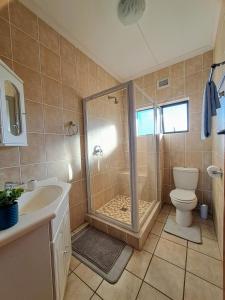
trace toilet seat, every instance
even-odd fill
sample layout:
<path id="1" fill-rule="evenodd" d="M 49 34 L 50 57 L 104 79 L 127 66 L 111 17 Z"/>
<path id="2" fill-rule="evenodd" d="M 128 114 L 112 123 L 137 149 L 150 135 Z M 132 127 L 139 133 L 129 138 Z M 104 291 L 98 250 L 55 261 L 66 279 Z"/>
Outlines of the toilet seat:
<path id="1" fill-rule="evenodd" d="M 188 203 L 186 204 L 193 202 L 196 198 L 196 196 L 194 192 L 190 190 L 176 189 L 175 189 L 171 191 L 170 196 L 172 198 L 178 202 L 183 203 Z"/>

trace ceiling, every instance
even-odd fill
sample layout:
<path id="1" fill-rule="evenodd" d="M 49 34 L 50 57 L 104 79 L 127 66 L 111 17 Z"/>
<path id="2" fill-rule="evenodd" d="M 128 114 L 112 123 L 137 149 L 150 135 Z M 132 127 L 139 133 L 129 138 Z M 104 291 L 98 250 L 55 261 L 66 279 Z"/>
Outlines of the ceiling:
<path id="1" fill-rule="evenodd" d="M 21 0 L 24 4 L 75 45 L 106 70 L 120 81 L 124 81 L 129 80 L 193 56 L 213 48 L 218 23 L 221 0 L 146 0 L 147 8 L 139 23 L 135 25 L 125 26 L 121 24 L 117 16 L 117 8 L 118 0 Z"/>

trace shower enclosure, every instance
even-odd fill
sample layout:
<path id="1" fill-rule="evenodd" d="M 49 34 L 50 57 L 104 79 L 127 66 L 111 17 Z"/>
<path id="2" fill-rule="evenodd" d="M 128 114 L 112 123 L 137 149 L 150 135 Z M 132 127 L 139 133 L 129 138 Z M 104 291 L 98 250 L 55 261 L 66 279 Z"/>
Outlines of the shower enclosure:
<path id="1" fill-rule="evenodd" d="M 96 216 L 101 219 L 137 233 L 158 201 L 157 189 L 158 161 L 157 130 L 157 109 L 150 97 L 131 81 L 93 95 L 84 99 L 85 141 L 88 202 L 88 214 Z"/>

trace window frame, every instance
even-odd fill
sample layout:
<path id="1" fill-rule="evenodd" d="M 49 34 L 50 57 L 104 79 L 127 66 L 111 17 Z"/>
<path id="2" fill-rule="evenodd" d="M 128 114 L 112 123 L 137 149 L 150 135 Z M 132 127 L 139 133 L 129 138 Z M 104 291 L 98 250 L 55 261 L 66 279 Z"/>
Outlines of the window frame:
<path id="1" fill-rule="evenodd" d="M 190 126 L 189 117 L 189 99 L 185 99 L 187 100 L 183 100 L 179 101 L 179 100 L 175 102 L 166 104 L 164 105 L 160 105 L 161 115 L 162 134 L 169 134 L 174 133 L 174 134 L 178 133 L 182 133 L 189 132 L 189 124 Z M 168 107 L 180 105 L 182 104 L 187 104 L 187 130 L 176 131 L 172 131 L 168 132 L 170 131 L 165 132 L 164 124 L 163 109 L 163 108 Z"/>

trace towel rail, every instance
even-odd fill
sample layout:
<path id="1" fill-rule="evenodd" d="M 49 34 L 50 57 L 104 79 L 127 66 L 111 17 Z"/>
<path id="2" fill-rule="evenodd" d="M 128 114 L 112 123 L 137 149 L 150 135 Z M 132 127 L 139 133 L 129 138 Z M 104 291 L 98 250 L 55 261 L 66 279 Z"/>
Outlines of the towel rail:
<path id="1" fill-rule="evenodd" d="M 222 62 L 213 64 L 212 63 L 211 67 L 208 81 L 211 82 L 212 78 L 214 72 L 216 67 L 218 67 L 222 65 L 225 65 L 225 61 Z"/>

